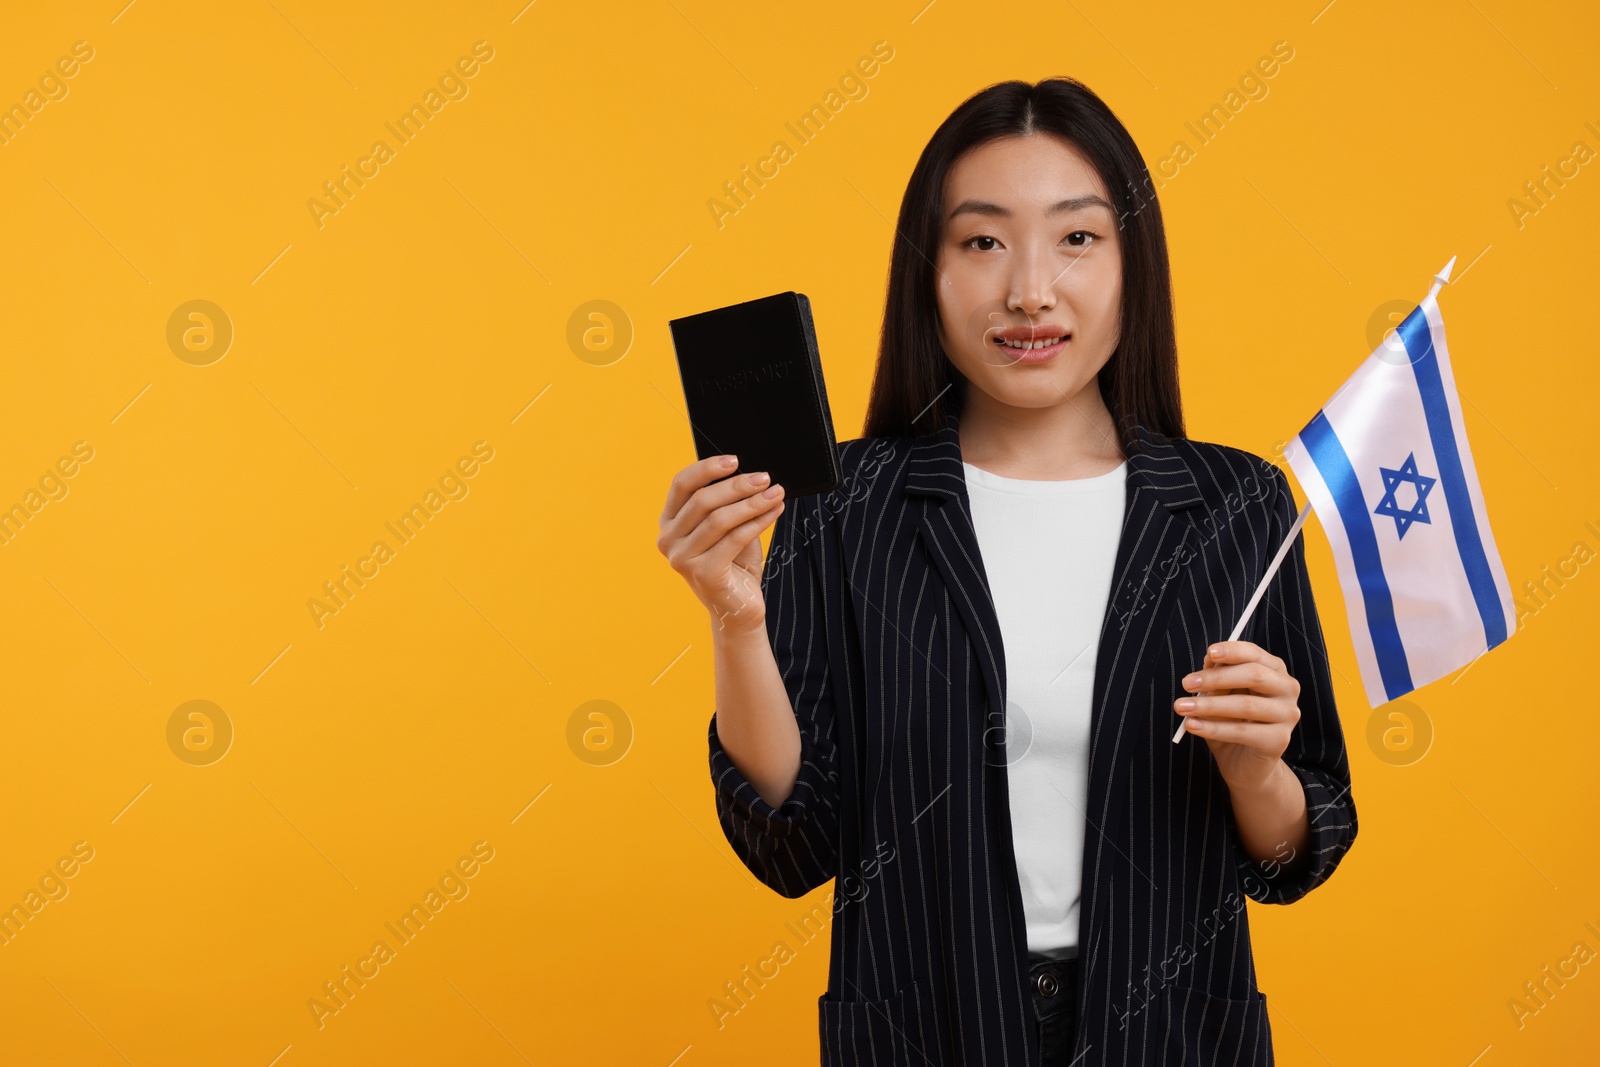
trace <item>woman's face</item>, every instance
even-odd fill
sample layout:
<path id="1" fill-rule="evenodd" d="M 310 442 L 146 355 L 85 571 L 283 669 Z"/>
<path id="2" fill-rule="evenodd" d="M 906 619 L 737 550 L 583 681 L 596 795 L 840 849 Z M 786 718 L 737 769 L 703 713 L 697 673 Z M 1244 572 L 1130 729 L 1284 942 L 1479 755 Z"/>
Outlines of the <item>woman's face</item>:
<path id="1" fill-rule="evenodd" d="M 1003 405 L 1037 409 L 1067 402 L 1095 383 L 1096 376 L 1115 349 L 1119 338 L 1122 271 L 1117 221 L 1106 187 L 1090 163 L 1071 144 L 1049 133 L 1001 138 L 969 151 L 952 166 L 945 181 L 942 236 L 936 265 L 941 334 L 946 354 L 974 387 Z"/>

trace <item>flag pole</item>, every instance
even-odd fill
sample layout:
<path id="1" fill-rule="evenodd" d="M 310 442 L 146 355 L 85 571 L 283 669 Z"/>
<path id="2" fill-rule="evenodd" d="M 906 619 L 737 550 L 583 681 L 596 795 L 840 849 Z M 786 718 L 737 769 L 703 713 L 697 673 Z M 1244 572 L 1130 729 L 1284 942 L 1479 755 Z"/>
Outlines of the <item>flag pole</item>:
<path id="1" fill-rule="evenodd" d="M 1238 639 L 1268 585 L 1276 573 L 1312 509 L 1309 498 L 1302 508 L 1254 592 L 1228 639 L 1233 641 Z M 1185 721 L 1180 721 L 1177 731 L 1172 738 L 1172 743 L 1176 744 L 1185 732 Z"/>
<path id="2" fill-rule="evenodd" d="M 1436 297 L 1442 286 L 1450 283 L 1450 275 L 1457 257 L 1452 256 L 1448 263 L 1434 277 L 1433 284 L 1424 299 L 1425 301 Z"/>

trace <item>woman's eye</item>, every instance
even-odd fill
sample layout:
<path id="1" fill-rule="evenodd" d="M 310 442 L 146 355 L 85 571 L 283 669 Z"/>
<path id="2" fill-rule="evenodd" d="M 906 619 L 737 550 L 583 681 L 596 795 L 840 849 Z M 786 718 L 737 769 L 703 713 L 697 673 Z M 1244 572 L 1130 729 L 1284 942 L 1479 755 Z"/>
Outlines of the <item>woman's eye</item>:
<path id="1" fill-rule="evenodd" d="M 962 242 L 966 247 L 973 247 L 980 251 L 988 251 L 994 246 L 998 244 L 996 239 L 987 235 L 979 235 Z M 975 242 L 991 242 L 991 247 L 976 248 Z"/>
<path id="2" fill-rule="evenodd" d="M 1072 247 L 1079 248 L 1085 247 L 1095 239 L 1096 235 L 1089 231 L 1077 231 L 1068 234 L 1064 241 L 1068 242 Z M 1081 238 L 1085 240 L 1078 240 Z"/>

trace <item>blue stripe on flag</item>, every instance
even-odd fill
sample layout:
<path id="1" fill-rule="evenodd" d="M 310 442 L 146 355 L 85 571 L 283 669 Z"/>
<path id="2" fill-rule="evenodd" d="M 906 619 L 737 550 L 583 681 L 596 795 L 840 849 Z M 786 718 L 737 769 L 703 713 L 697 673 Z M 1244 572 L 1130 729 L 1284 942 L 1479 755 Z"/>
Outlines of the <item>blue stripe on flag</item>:
<path id="1" fill-rule="evenodd" d="M 1332 496 L 1345 530 L 1361 589 L 1369 631 L 1387 697 L 1391 700 L 1415 688 L 1412 683 L 1407 658 L 1395 619 L 1393 599 L 1383 569 L 1381 555 L 1365 499 L 1349 457 L 1323 412 L 1319 411 L 1298 435 Z"/>
<path id="2" fill-rule="evenodd" d="M 1460 559 L 1482 620 L 1488 648 L 1493 648 L 1508 637 L 1503 608 L 1484 548 L 1463 469 L 1428 320 L 1420 305 L 1405 319 L 1397 331 L 1405 345 L 1415 375 Z"/>

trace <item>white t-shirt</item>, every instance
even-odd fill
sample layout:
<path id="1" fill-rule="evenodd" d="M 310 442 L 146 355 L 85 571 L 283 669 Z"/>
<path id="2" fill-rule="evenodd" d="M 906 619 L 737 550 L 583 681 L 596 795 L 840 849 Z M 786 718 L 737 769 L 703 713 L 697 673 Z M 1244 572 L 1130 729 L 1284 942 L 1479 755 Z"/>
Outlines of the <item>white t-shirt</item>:
<path id="1" fill-rule="evenodd" d="M 1007 684 L 1006 759 L 1014 844 L 1030 951 L 1060 957 L 1077 955 L 1092 694 L 1098 643 L 1109 596 L 1125 506 L 1127 461 L 1102 476 L 1069 480 L 1028 480 L 1003 477 L 964 462 L 975 529 L 1001 628 Z"/>

